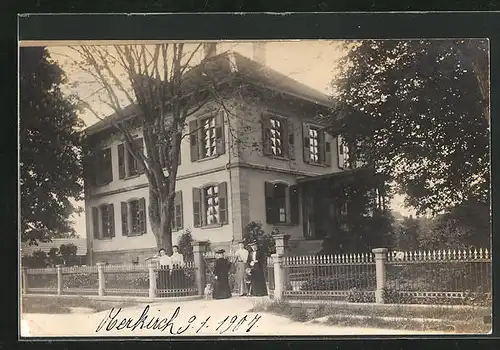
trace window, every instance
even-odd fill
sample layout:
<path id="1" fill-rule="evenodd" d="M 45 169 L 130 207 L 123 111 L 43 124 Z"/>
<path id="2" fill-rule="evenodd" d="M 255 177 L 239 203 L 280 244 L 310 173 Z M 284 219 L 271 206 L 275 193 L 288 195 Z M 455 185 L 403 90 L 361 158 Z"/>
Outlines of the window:
<path id="1" fill-rule="evenodd" d="M 177 231 L 182 229 L 183 227 L 183 210 L 182 195 L 182 191 L 178 191 L 175 193 L 174 202 L 174 208 L 173 217 L 171 221 L 172 229 L 173 231 Z"/>
<path id="2" fill-rule="evenodd" d="M 263 154 L 267 156 L 288 159 L 295 159 L 294 137 L 295 133 L 293 127 L 293 123 L 285 118 L 273 114 L 267 113 L 262 115 L 263 133 Z"/>
<path id="3" fill-rule="evenodd" d="M 144 197 L 139 199 L 132 199 L 127 202 L 121 202 L 122 236 L 128 236 L 141 235 L 146 233 L 146 207 Z"/>
<path id="4" fill-rule="evenodd" d="M 92 207 L 93 235 L 95 239 L 100 239 L 111 238 L 115 236 L 114 223 L 114 208 L 113 204 L 103 204 L 97 207 Z"/>
<path id="5" fill-rule="evenodd" d="M 270 224 L 299 224 L 299 195 L 297 186 L 289 186 L 283 183 L 279 183 L 265 182 L 265 190 L 266 222 Z"/>
<path id="6" fill-rule="evenodd" d="M 340 169 L 344 169 L 349 168 L 349 149 L 347 145 L 344 141 L 341 135 L 340 134 L 337 138 L 338 148 L 338 166 Z"/>
<path id="7" fill-rule="evenodd" d="M 215 114 L 201 119 L 196 119 L 189 122 L 189 130 L 191 154 L 191 161 L 196 161 L 207 158 L 218 156 L 225 153 L 224 121 L 224 115 L 221 111 Z"/>
<path id="8" fill-rule="evenodd" d="M 306 163 L 319 165 L 330 166 L 332 157 L 331 152 L 331 146 L 329 141 L 326 141 L 326 132 L 319 127 L 313 126 L 307 123 L 303 123 L 303 137 L 304 135 L 303 147 L 304 151 L 303 152 L 304 162 Z"/>
<path id="9" fill-rule="evenodd" d="M 112 149 L 108 148 L 103 150 L 98 151 L 95 155 L 94 162 L 94 167 L 93 169 L 95 177 L 94 178 L 94 184 L 97 186 L 103 186 L 113 181 L 112 167 L 111 150 Z"/>
<path id="10" fill-rule="evenodd" d="M 213 226 L 219 226 L 228 223 L 227 206 L 227 182 L 223 182 L 218 184 L 210 184 L 200 188 L 193 188 L 193 207 L 194 227 Z"/>
<path id="11" fill-rule="evenodd" d="M 119 144 L 118 147 L 119 171 L 119 178 L 122 179 L 130 177 L 144 173 L 144 168 L 142 162 L 137 161 L 133 155 L 126 148 L 125 144 Z M 134 140 L 136 146 L 140 152 L 144 152 L 143 138 L 138 139 Z"/>

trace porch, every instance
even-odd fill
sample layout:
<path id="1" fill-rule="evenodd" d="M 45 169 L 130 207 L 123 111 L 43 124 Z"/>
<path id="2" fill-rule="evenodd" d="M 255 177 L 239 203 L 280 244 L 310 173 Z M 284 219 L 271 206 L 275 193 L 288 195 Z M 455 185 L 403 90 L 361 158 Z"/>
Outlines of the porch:
<path id="1" fill-rule="evenodd" d="M 379 235 L 375 234 L 370 240 L 365 231 L 375 231 L 380 229 L 381 219 L 386 208 L 385 193 L 385 186 L 386 180 L 384 176 L 369 168 L 361 168 L 341 172 L 299 179 L 297 181 L 301 196 L 304 240 L 330 240 L 334 246 L 329 249 L 338 252 L 363 250 L 370 247 L 372 241 Z"/>

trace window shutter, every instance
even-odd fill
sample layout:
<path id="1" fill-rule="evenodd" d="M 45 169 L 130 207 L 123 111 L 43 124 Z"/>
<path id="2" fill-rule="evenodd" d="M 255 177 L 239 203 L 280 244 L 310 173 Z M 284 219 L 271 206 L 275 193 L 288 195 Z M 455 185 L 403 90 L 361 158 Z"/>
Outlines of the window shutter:
<path id="1" fill-rule="evenodd" d="M 306 163 L 310 163 L 310 143 L 309 132 L 310 128 L 308 124 L 307 123 L 303 123 L 303 161 Z"/>
<path id="2" fill-rule="evenodd" d="M 326 155 L 325 142 L 326 144 L 325 137 L 325 132 L 323 131 L 319 131 L 318 134 L 319 155 L 319 163 L 321 164 L 325 164 L 326 162 Z"/>
<path id="3" fill-rule="evenodd" d="M 198 160 L 199 159 L 198 148 L 198 144 L 201 140 L 198 140 L 198 120 L 193 120 L 189 122 L 190 144 L 191 161 L 193 162 Z"/>
<path id="4" fill-rule="evenodd" d="M 288 130 L 287 129 L 288 137 L 288 155 L 289 159 L 294 160 L 295 160 L 295 131 L 294 124 L 292 120 L 288 120 L 287 122 L 287 126 Z"/>
<path id="5" fill-rule="evenodd" d="M 270 119 L 269 115 L 263 114 L 262 115 L 262 129 L 263 133 L 262 136 L 263 154 L 266 155 L 272 155 L 271 140 L 271 128 Z"/>
<path id="6" fill-rule="evenodd" d="M 218 185 L 219 212 L 219 220 L 221 224 L 227 224 L 228 222 L 228 216 L 227 195 L 227 182 L 223 182 Z"/>
<path id="7" fill-rule="evenodd" d="M 110 224 L 110 235 L 111 237 L 115 237 L 115 231 L 114 212 L 114 206 L 113 204 L 109 204 L 108 207 L 109 216 Z"/>
<path id="8" fill-rule="evenodd" d="M 122 231 L 122 236 L 128 236 L 128 207 L 127 202 L 121 202 L 121 211 Z"/>
<path id="9" fill-rule="evenodd" d="M 174 209 L 175 215 L 174 220 L 175 218 L 175 230 L 179 230 L 183 228 L 183 208 L 182 195 L 182 191 L 178 191 L 175 193 L 174 202 Z"/>
<path id="10" fill-rule="evenodd" d="M 139 209 L 141 214 L 140 217 L 140 231 L 142 234 L 146 233 L 146 209 L 145 198 L 141 198 L 139 201 Z"/>
<path id="11" fill-rule="evenodd" d="M 293 185 L 289 187 L 290 205 L 290 211 L 291 223 L 295 225 L 298 225 L 300 220 L 299 205 L 299 190 L 297 185 Z"/>
<path id="12" fill-rule="evenodd" d="M 112 157 L 111 148 L 109 148 L 105 150 L 106 170 L 107 170 L 106 175 L 106 180 L 108 183 L 113 181 L 112 161 Z"/>
<path id="13" fill-rule="evenodd" d="M 331 145 L 331 143 L 326 141 L 325 142 L 325 165 L 330 166 L 331 166 L 332 162 Z"/>
<path id="14" fill-rule="evenodd" d="M 275 214 L 274 201 L 274 184 L 269 182 L 265 182 L 265 196 L 266 218 L 266 222 L 270 224 L 274 224 L 275 222 L 275 217 L 274 212 Z"/>
<path id="15" fill-rule="evenodd" d="M 139 138 L 134 141 L 138 148 L 139 148 L 139 152 L 144 154 L 144 149 L 143 138 Z M 143 174 L 145 170 L 144 167 L 143 162 L 141 161 L 136 161 L 137 163 L 137 173 L 139 174 Z"/>
<path id="16" fill-rule="evenodd" d="M 118 155 L 119 175 L 119 179 L 121 179 L 125 178 L 125 155 L 124 144 L 119 144 L 118 147 Z"/>
<path id="17" fill-rule="evenodd" d="M 344 163 L 345 157 L 344 159 L 343 144 L 343 140 L 341 136 L 339 134 L 337 137 L 337 142 L 338 160 L 338 166 L 340 169 L 344 169 Z"/>
<path id="18" fill-rule="evenodd" d="M 193 188 L 193 213 L 194 227 L 201 227 L 202 218 L 201 193 L 201 189 L 199 188 Z"/>
<path id="19" fill-rule="evenodd" d="M 93 235 L 95 239 L 99 239 L 100 238 L 99 227 L 99 211 L 97 207 L 92 207 L 92 213 L 93 231 Z"/>
<path id="20" fill-rule="evenodd" d="M 224 111 L 220 111 L 216 114 L 215 119 L 215 125 L 216 147 L 216 151 L 218 155 L 224 154 L 225 152 L 225 145 L 224 124 Z"/>

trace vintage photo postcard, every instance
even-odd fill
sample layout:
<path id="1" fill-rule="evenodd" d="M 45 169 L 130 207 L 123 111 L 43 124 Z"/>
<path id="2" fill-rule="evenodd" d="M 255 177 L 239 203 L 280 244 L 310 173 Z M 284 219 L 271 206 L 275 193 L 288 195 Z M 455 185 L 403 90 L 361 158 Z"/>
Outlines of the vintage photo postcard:
<path id="1" fill-rule="evenodd" d="M 492 294 L 490 227 L 490 121 L 489 40 L 480 38 L 440 39 L 275 40 L 237 41 L 23 41 L 19 42 L 20 237 L 20 333 L 22 337 L 128 337 L 357 335 L 489 334 L 491 330 Z"/>

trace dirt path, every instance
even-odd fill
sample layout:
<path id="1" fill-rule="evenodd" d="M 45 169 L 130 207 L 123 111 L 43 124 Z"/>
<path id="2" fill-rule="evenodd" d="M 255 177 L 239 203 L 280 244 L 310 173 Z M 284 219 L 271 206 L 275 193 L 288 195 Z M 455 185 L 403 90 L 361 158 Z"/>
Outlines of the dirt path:
<path id="1" fill-rule="evenodd" d="M 22 336 L 118 336 L 124 337 L 149 336 L 241 336 L 320 335 L 393 335 L 428 334 L 428 332 L 418 332 L 352 327 L 341 327 L 301 323 L 292 321 L 288 318 L 265 313 L 248 312 L 259 299 L 255 298 L 233 298 L 224 300 L 200 300 L 181 302 L 166 302 L 150 304 L 146 314 L 146 319 L 141 330 L 140 318 L 145 309 L 146 305 L 123 309 L 117 314 L 118 309 L 111 313 L 115 321 L 114 328 L 112 323 L 113 319 L 108 311 L 97 313 L 47 314 L 22 314 L 25 325 Z M 126 320 L 119 330 L 123 318 L 132 318 L 127 329 Z M 149 323 L 149 329 L 145 328 Z M 132 329 L 135 323 L 136 329 Z M 156 319 L 156 330 L 154 325 Z M 101 323 L 101 328 L 97 330 Z"/>

